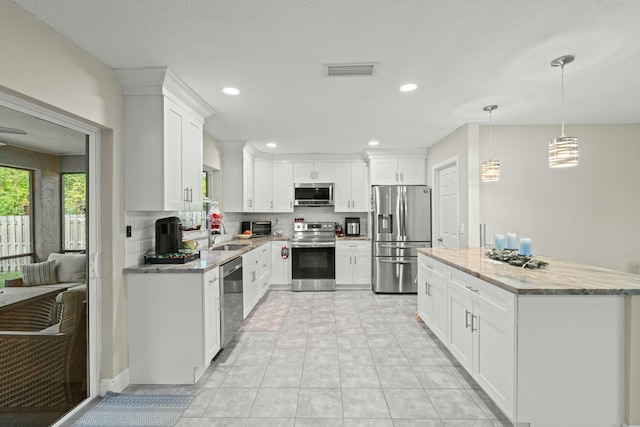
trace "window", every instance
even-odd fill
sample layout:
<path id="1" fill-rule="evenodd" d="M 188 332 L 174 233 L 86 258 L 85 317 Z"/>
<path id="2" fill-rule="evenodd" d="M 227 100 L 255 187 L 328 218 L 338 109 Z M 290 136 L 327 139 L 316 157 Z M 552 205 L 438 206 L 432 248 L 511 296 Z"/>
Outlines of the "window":
<path id="1" fill-rule="evenodd" d="M 213 171 L 205 169 L 202 175 L 202 192 L 204 201 L 209 201 L 213 199 L 212 191 L 213 185 Z"/>
<path id="2" fill-rule="evenodd" d="M 66 252 L 86 251 L 86 173 L 66 173 L 62 175 L 62 192 L 63 226 L 61 227 L 63 234 L 63 247 Z"/>
<path id="3" fill-rule="evenodd" d="M 4 286 L 4 280 L 21 277 L 20 265 L 33 262 L 33 237 L 31 216 L 32 172 L 27 170 L 0 166 L 0 287 Z"/>

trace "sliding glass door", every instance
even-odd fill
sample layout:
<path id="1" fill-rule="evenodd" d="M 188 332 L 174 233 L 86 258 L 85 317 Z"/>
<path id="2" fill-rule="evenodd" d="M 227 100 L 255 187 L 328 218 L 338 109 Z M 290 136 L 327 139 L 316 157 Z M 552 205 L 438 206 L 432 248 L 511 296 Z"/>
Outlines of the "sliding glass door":
<path id="1" fill-rule="evenodd" d="M 0 205 L 11 211 L 0 211 L 0 287 L 4 284 L 5 269 L 9 280 L 0 297 L 0 375 L 3 379 L 0 389 L 0 425 L 48 426 L 66 417 L 79 405 L 98 392 L 97 290 L 99 286 L 97 259 L 99 244 L 99 216 L 97 207 L 99 182 L 99 131 L 76 121 L 0 93 Z M 2 237 L 3 216 L 20 217 L 12 223 L 11 239 Z M 10 269 L 4 265 L 10 262 L 14 264 Z"/>

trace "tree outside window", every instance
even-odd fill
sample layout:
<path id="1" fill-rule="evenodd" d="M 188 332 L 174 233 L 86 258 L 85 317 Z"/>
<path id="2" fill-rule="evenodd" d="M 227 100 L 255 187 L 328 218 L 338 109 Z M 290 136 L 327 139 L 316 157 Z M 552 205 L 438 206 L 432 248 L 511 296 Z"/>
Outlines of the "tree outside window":
<path id="1" fill-rule="evenodd" d="M 33 258 L 32 250 L 33 246 L 33 240 L 31 222 L 31 171 L 16 168 L 0 166 L 0 287 L 3 287 L 5 279 L 13 279 L 21 276 L 20 265 L 32 262 Z"/>
<path id="2" fill-rule="evenodd" d="M 63 238 L 65 251 L 81 251 L 86 250 L 86 173 L 67 173 L 63 175 L 63 209 L 64 213 L 63 218 Z"/>

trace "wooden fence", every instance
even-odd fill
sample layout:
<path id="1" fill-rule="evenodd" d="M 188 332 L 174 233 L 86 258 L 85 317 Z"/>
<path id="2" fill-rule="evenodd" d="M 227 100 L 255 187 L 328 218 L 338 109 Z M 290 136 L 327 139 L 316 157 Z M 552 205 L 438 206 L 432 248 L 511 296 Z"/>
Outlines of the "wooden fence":
<path id="1" fill-rule="evenodd" d="M 0 257 L 11 256 L 22 254 L 27 254 L 33 251 L 31 239 L 31 227 L 30 216 L 0 216 Z M 64 215 L 64 234 L 65 250 L 86 250 L 86 221 L 84 215 Z M 0 260 L 0 272 L 18 271 L 20 265 L 33 262 L 31 255 L 24 257 Z"/>

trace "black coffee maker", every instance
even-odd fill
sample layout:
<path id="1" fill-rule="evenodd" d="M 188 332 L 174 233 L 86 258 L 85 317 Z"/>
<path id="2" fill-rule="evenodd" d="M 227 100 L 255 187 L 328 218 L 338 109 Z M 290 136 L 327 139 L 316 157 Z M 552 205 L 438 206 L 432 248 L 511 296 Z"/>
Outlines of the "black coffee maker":
<path id="1" fill-rule="evenodd" d="M 169 254 L 178 253 L 182 245 L 182 226 L 180 218 L 176 217 L 159 218 L 155 224 L 155 235 L 156 239 L 155 244 L 155 248 L 156 254 Z"/>

